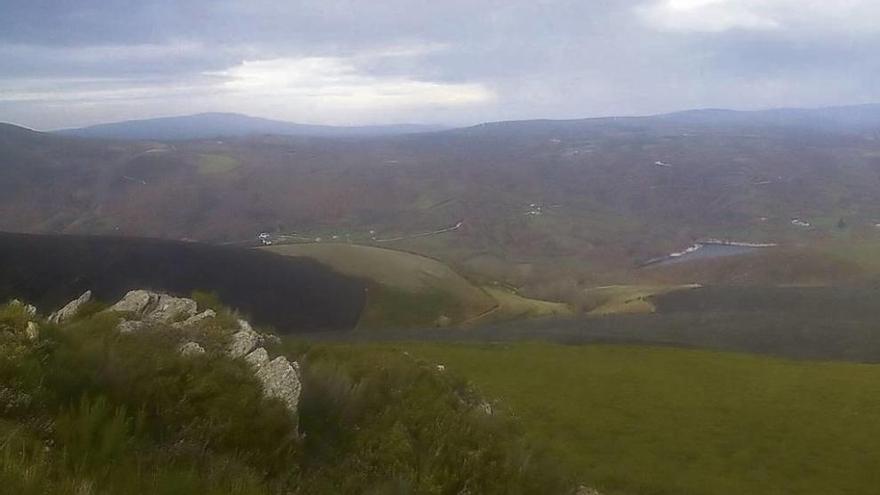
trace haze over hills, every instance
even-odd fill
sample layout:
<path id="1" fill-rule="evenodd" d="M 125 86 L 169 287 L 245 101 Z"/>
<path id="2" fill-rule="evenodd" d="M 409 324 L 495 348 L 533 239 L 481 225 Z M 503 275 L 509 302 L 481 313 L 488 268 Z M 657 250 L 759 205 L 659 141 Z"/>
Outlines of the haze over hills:
<path id="1" fill-rule="evenodd" d="M 749 264 L 748 280 L 787 282 L 838 280 L 860 270 L 816 259 L 826 255 L 809 251 L 849 237 L 867 242 L 880 241 L 880 151 L 878 105 L 827 109 L 754 112 L 697 111 L 651 117 L 505 122 L 439 132 L 347 139 L 265 135 L 161 143 L 133 140 L 109 142 L 25 130 L 8 125 L 0 129 L 0 229 L 23 232 L 133 235 L 221 242 L 252 242 L 261 231 L 306 242 L 337 240 L 379 245 L 430 255 L 485 278 L 535 290 L 538 297 L 558 297 L 558 287 L 627 282 L 651 276 L 673 284 L 713 279 L 711 266 L 697 274 L 685 267 L 657 271 L 634 269 L 642 261 L 683 249 L 702 238 L 775 243 L 801 250 L 792 258 L 805 265 L 767 272 L 759 260 Z"/>
<path id="2" fill-rule="evenodd" d="M 347 126 L 309 125 L 262 118 L 233 113 L 212 112 L 199 114 L 107 123 L 84 127 L 51 131 L 56 134 L 79 137 L 139 140 L 187 140 L 265 135 L 327 137 L 379 137 L 434 132 L 451 129 L 442 125 L 412 124 Z M 614 117 L 601 117 L 561 120 L 540 119 L 483 123 L 472 127 L 462 127 L 457 130 L 464 133 L 501 127 L 506 130 L 525 126 L 531 132 L 547 129 L 568 129 L 597 125 L 671 122 L 690 125 L 738 125 L 799 128 L 844 133 L 876 130 L 880 125 L 880 104 L 857 105 L 817 108 L 787 108 L 747 111 L 719 109 L 701 109 L 646 116 Z"/>
<path id="3" fill-rule="evenodd" d="M 301 124 L 248 116 L 234 113 L 203 113 L 200 114 L 109 123 L 80 128 L 59 130 L 53 132 L 63 135 L 96 138 L 143 140 L 173 140 L 206 139 L 221 137 L 237 137 L 269 134 L 290 136 L 343 137 L 383 136 L 436 131 L 445 128 L 441 126 L 410 124 L 361 126 L 334 126 Z"/>

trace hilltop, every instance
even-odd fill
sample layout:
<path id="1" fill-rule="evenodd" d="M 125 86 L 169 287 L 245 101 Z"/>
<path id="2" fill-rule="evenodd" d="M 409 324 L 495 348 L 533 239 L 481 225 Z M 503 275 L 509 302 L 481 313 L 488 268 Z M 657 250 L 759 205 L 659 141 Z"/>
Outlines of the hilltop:
<path id="1" fill-rule="evenodd" d="M 61 135 L 91 138 L 138 140 L 186 140 L 239 137 L 270 134 L 288 136 L 334 137 L 357 137 L 386 136 L 437 131 L 445 128 L 438 126 L 409 124 L 362 126 L 340 126 L 310 125 L 267 119 L 232 113 L 203 113 L 201 114 L 147 119 L 101 124 L 80 128 L 58 130 L 54 133 Z"/>

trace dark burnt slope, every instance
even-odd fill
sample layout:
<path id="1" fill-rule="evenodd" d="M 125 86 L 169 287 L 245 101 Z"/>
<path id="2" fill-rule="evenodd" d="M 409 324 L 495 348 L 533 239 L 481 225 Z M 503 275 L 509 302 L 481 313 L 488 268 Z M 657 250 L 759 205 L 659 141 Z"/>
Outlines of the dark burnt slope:
<path id="1" fill-rule="evenodd" d="M 257 324 L 274 326 L 281 333 L 329 330 L 346 330 L 354 327 L 365 304 L 365 285 L 362 281 L 337 274 L 325 266 L 306 259 L 284 257 L 264 252 L 194 243 L 137 238 L 43 235 L 0 233 L 0 300 L 18 297 L 36 305 L 44 312 L 51 311 L 90 288 L 99 300 L 114 301 L 130 289 L 143 288 L 183 295 L 199 290 L 214 291 L 224 303 L 245 313 Z"/>

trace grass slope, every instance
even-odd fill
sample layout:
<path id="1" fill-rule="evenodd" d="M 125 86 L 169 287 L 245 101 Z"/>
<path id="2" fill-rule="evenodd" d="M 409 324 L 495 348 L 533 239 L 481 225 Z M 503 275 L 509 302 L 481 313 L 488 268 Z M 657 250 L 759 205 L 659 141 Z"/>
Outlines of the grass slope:
<path id="1" fill-rule="evenodd" d="M 657 311 L 651 297 L 675 291 L 694 288 L 698 285 L 682 285 L 660 286 L 638 285 L 616 285 L 612 286 L 597 287 L 585 290 L 585 306 L 589 314 L 598 315 L 652 313 Z"/>
<path id="2" fill-rule="evenodd" d="M 368 279 L 376 283 L 370 290 L 367 297 L 367 305 L 358 328 L 398 328 L 436 325 L 438 321 L 447 319 L 450 324 L 470 324 L 524 317 L 569 315 L 571 310 L 564 304 L 526 298 L 500 288 L 482 288 L 468 280 L 441 261 L 407 252 L 370 246 L 336 243 L 316 243 L 272 246 L 264 249 L 282 255 L 308 257 L 326 264 L 342 274 Z"/>
<path id="3" fill-rule="evenodd" d="M 880 484 L 880 451 L 875 447 L 880 430 L 880 367 L 873 365 L 801 362 L 713 352 L 626 346 L 563 346 L 544 344 L 483 346 L 411 344 L 404 347 L 414 355 L 445 365 L 449 371 L 467 376 L 486 394 L 500 399 L 502 407 L 517 415 L 534 438 L 542 440 L 583 478 L 609 493 L 658 495 L 665 494 L 757 495 L 766 494 L 872 494 Z"/>

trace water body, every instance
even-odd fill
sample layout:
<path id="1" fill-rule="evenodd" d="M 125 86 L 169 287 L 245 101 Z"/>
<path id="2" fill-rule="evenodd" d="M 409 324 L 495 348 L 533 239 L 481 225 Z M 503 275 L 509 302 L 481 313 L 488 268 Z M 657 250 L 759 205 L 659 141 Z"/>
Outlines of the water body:
<path id="1" fill-rule="evenodd" d="M 760 244 L 738 243 L 707 242 L 705 243 L 697 243 L 683 251 L 670 254 L 664 257 L 656 258 L 643 263 L 642 266 L 654 266 L 675 264 L 702 259 L 708 259 L 748 254 L 756 251 L 775 247 L 775 244 Z"/>

